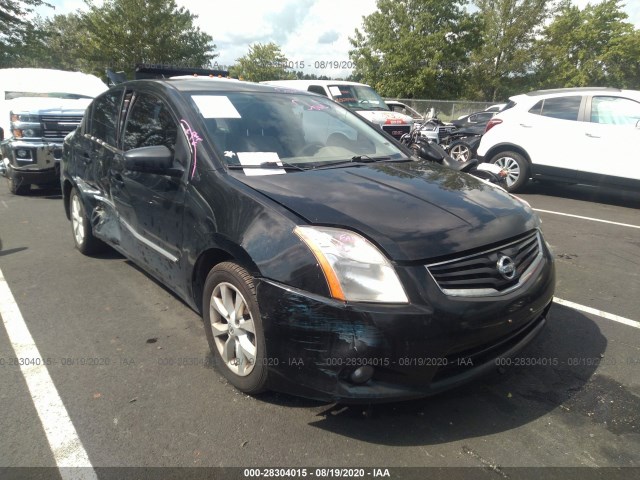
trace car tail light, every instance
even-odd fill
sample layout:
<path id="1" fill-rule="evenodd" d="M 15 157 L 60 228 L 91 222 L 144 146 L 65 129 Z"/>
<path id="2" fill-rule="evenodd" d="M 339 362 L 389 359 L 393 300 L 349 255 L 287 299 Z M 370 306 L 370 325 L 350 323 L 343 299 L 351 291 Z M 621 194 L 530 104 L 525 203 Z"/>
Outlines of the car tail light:
<path id="1" fill-rule="evenodd" d="M 489 130 L 495 126 L 500 124 L 503 123 L 503 120 L 498 118 L 493 118 L 487 123 L 484 134 L 485 133 L 486 134 Z"/>

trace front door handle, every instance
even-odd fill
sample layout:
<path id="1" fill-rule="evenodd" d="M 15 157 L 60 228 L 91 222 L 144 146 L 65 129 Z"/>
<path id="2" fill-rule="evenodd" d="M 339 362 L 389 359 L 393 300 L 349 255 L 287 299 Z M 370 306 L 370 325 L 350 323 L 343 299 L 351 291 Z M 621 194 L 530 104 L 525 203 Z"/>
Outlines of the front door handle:
<path id="1" fill-rule="evenodd" d="M 118 171 L 111 170 L 109 171 L 111 180 L 115 185 L 119 187 L 123 187 L 124 185 L 124 180 L 120 172 Z"/>
<path id="2" fill-rule="evenodd" d="M 532 128 L 532 125 L 529 125 L 521 123 L 520 126 L 526 128 Z"/>
<path id="3" fill-rule="evenodd" d="M 590 138 L 599 138 L 601 137 L 590 133 L 585 133 L 586 136 Z"/>

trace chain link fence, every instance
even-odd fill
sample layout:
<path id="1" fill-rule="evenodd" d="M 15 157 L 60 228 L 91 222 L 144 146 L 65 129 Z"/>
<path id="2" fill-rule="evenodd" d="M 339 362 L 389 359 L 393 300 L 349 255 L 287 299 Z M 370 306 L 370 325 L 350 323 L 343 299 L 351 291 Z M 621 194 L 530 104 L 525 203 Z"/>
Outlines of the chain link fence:
<path id="1" fill-rule="evenodd" d="M 449 121 L 454 120 L 460 117 L 474 112 L 481 111 L 494 104 L 494 102 L 483 102 L 450 100 L 434 100 L 412 99 L 405 99 L 385 98 L 385 100 L 395 100 L 404 103 L 422 115 L 429 117 L 432 109 L 439 119 L 443 121 Z"/>

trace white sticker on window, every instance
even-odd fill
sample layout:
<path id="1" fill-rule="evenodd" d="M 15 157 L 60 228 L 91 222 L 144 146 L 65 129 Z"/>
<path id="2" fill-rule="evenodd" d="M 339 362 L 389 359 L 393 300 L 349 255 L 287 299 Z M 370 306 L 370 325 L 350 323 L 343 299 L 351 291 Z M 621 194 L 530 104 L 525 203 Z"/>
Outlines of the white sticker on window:
<path id="1" fill-rule="evenodd" d="M 287 172 L 282 168 L 282 163 L 279 158 L 278 154 L 275 152 L 236 152 L 241 165 L 248 167 L 243 169 L 244 173 L 248 176 L 269 175 L 280 174 L 284 174 Z M 257 168 L 262 165 L 266 168 Z"/>
<path id="2" fill-rule="evenodd" d="M 332 96 L 341 96 L 342 94 L 339 87 L 335 86 L 329 86 L 329 90 Z"/>
<path id="3" fill-rule="evenodd" d="M 197 95 L 192 97 L 204 118 L 241 118 L 239 113 L 229 99 L 225 96 L 201 95 Z"/>

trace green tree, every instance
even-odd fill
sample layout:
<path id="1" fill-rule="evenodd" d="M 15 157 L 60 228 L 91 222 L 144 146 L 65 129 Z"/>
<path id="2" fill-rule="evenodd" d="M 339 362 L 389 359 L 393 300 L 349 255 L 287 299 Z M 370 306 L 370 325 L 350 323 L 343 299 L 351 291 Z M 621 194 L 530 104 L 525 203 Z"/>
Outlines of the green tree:
<path id="1" fill-rule="evenodd" d="M 504 99 L 516 91 L 521 91 L 531 75 L 532 47 L 545 22 L 553 13 L 556 7 L 552 0 L 473 0 L 478 10 L 478 21 L 482 31 L 482 43 L 471 54 L 472 65 L 467 89 L 467 97 L 480 100 L 495 101 Z"/>
<path id="2" fill-rule="evenodd" d="M 35 18 L 32 26 L 34 33 L 26 35 L 19 63 L 23 66 L 31 66 L 41 68 L 51 68 L 65 70 L 72 70 L 89 72 L 93 70 L 93 65 L 84 59 L 83 44 L 86 35 L 81 17 L 77 14 L 57 15 L 43 20 L 40 16 Z"/>
<path id="3" fill-rule="evenodd" d="M 217 56 L 211 36 L 201 31 L 194 23 L 196 16 L 183 7 L 178 8 L 174 0 L 106 0 L 100 5 L 95 4 L 90 0 L 84 0 L 89 8 L 86 13 L 79 13 L 80 24 L 86 36 L 81 49 L 82 58 L 91 64 L 92 73 L 103 74 L 105 69 L 122 70 L 131 76 L 136 64 L 175 65 L 194 67 L 207 67 L 212 59 Z M 75 21 L 70 21 L 69 27 L 73 35 L 77 34 Z"/>
<path id="4" fill-rule="evenodd" d="M 546 28 L 542 37 L 537 43 L 537 77 L 539 87 L 546 88 L 585 86 L 603 86 L 640 89 L 640 30 L 634 29 L 633 25 L 625 21 L 628 16 L 623 12 L 620 0 L 607 0 L 595 5 L 588 5 L 582 10 L 568 2 L 563 5 L 553 22 Z"/>
<path id="5" fill-rule="evenodd" d="M 277 44 L 271 42 L 266 44 L 256 43 L 249 46 L 249 50 L 247 54 L 237 59 L 235 65 L 230 68 L 230 76 L 237 77 L 249 81 L 258 82 L 262 81 L 286 79 L 296 79 L 296 74 L 287 70 L 288 60 Z"/>
<path id="6" fill-rule="evenodd" d="M 24 58 L 24 51 L 23 47 L 26 42 L 32 43 L 38 35 L 38 31 L 30 19 L 36 7 L 45 6 L 53 8 L 48 2 L 41 0 L 0 0 L 0 68 L 16 66 L 21 66 L 21 62 Z"/>
<path id="7" fill-rule="evenodd" d="M 470 51 L 477 45 L 479 34 L 474 16 L 464 11 L 465 0 L 377 0 L 377 11 L 363 19 L 362 31 L 357 29 L 350 41 L 353 47 L 349 54 L 355 65 L 353 76 L 370 85 L 383 95 L 407 98 L 436 98 L 447 99 L 459 97 L 463 90 Z"/>

